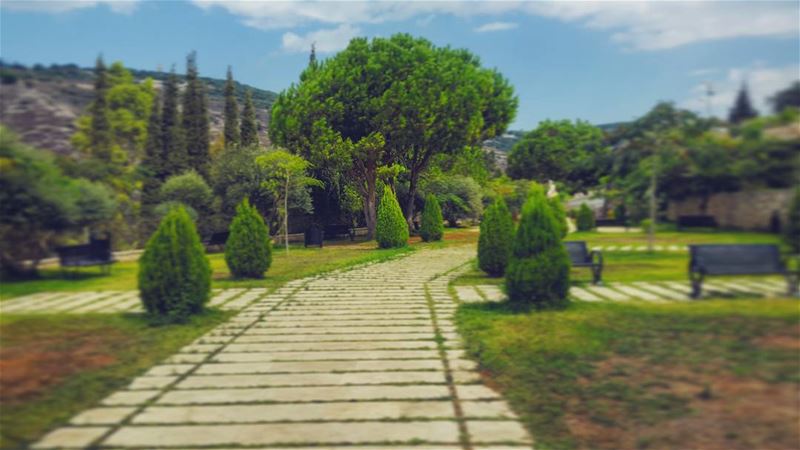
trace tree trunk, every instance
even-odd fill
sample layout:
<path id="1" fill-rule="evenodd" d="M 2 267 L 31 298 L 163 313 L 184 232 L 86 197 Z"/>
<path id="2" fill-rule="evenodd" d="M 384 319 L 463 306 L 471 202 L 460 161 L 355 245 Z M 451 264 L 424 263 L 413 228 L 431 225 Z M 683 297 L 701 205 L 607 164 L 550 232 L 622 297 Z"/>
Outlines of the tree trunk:
<path id="1" fill-rule="evenodd" d="M 364 209 L 365 221 L 367 228 L 367 239 L 370 240 L 375 238 L 376 223 L 377 222 L 376 211 L 376 188 L 374 179 L 372 180 L 367 180 L 367 190 L 364 197 Z"/>
<path id="2" fill-rule="evenodd" d="M 413 171 L 410 178 L 408 195 L 409 195 L 406 206 L 405 217 L 410 230 L 414 230 L 413 218 L 415 211 L 415 197 L 417 188 L 418 178 L 418 172 Z"/>
<path id="3" fill-rule="evenodd" d="M 284 233 L 285 249 L 287 254 L 289 253 L 288 232 L 288 209 L 289 179 L 289 175 L 287 174 L 285 187 L 284 204 Z"/>

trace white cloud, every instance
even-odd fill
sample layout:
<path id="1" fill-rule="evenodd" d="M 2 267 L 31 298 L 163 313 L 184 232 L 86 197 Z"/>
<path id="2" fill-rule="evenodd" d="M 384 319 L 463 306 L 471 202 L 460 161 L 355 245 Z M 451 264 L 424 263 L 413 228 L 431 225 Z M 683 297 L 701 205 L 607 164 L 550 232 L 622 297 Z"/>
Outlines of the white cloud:
<path id="1" fill-rule="evenodd" d="M 711 75 L 719 72 L 720 70 L 716 68 L 703 68 L 699 69 L 696 69 L 689 72 L 689 75 L 693 77 L 702 77 Z"/>
<path id="2" fill-rule="evenodd" d="M 798 67 L 794 65 L 779 67 L 765 67 L 757 63 L 749 67 L 728 69 L 726 77 L 709 82 L 714 92 L 711 98 L 711 106 L 714 115 L 723 117 L 727 115 L 743 83 L 747 84 L 751 100 L 756 108 L 762 113 L 768 113 L 772 109 L 767 100 L 778 91 L 787 88 L 792 82 L 800 80 L 800 73 Z M 703 83 L 694 86 L 690 96 L 681 103 L 682 107 L 705 114 L 707 110 L 707 84 Z"/>
<path id="3" fill-rule="evenodd" d="M 317 52 L 322 53 L 328 53 L 337 51 L 345 48 L 351 39 L 357 36 L 361 32 L 358 28 L 348 24 L 344 24 L 334 29 L 324 29 L 311 32 L 301 36 L 292 32 L 284 33 L 282 37 L 282 48 L 288 52 L 309 52 L 311 45 L 314 44 Z"/>
<path id="4" fill-rule="evenodd" d="M 518 24 L 511 22 L 492 22 L 479 26 L 473 30 L 480 33 L 487 32 L 491 32 L 508 30 L 517 28 Z"/>
<path id="5" fill-rule="evenodd" d="M 68 12 L 83 9 L 93 8 L 99 5 L 105 5 L 115 13 L 128 14 L 132 13 L 137 7 L 138 0 L 5 0 L 0 3 L 2 8 L 14 11 L 37 12 L 56 14 Z"/>
<path id="6" fill-rule="evenodd" d="M 240 17 L 247 25 L 263 29 L 278 29 L 313 24 L 342 25 L 375 24 L 425 18 L 431 15 L 448 15 L 465 18 L 480 17 L 499 17 L 505 14 L 523 14 L 546 17 L 609 33 L 612 40 L 629 49 L 650 51 L 667 49 L 698 42 L 742 37 L 773 36 L 796 36 L 800 30 L 797 19 L 800 7 L 796 2 L 678 2 L 656 1 L 647 2 L 577 1 L 543 2 L 509 1 L 318 1 L 312 2 L 221 0 L 191 0 L 198 6 L 205 9 L 218 7 Z"/>

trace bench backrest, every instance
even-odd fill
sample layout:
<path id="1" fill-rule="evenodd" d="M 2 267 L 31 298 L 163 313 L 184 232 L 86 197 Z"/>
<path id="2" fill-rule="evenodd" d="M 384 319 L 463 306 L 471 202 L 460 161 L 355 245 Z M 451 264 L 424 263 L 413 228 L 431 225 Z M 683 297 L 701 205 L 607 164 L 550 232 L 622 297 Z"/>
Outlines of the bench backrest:
<path id="1" fill-rule="evenodd" d="M 111 243 L 110 239 L 93 239 L 87 244 L 68 246 L 64 246 L 56 248 L 59 258 L 62 262 L 78 260 L 105 261 L 110 261 L 112 258 Z"/>
<path id="2" fill-rule="evenodd" d="M 216 232 L 211 235 L 207 242 L 206 246 L 212 246 L 223 245 L 227 242 L 229 235 L 229 231 L 222 232 Z"/>
<path id="3" fill-rule="evenodd" d="M 785 273 L 785 267 L 781 259 L 778 246 L 769 244 L 706 244 L 702 245 L 689 245 L 690 255 L 690 269 L 710 274 L 758 274 Z"/>
<path id="4" fill-rule="evenodd" d="M 586 241 L 565 241 L 564 243 L 569 256 L 572 263 L 583 263 L 591 260 L 587 246 Z"/>
<path id="5" fill-rule="evenodd" d="M 714 228 L 718 226 L 718 225 L 714 216 L 706 215 L 685 215 L 683 216 L 679 216 L 677 220 L 677 225 L 680 227 L 709 227 Z"/>
<path id="6" fill-rule="evenodd" d="M 351 234 L 351 228 L 349 225 L 337 224 L 330 225 L 324 225 L 324 232 L 326 236 L 331 236 L 345 234 Z"/>

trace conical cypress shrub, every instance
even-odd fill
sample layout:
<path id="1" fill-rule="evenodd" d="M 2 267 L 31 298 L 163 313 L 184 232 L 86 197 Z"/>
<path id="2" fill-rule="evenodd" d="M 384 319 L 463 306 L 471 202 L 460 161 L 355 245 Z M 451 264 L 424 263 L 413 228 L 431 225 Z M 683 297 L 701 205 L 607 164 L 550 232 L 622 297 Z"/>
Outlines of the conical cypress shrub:
<path id="1" fill-rule="evenodd" d="M 570 264 L 566 250 L 560 238 L 558 225 L 541 187 L 536 186 L 531 192 L 522 210 L 521 219 L 513 241 L 512 253 L 506 273 L 506 289 L 511 303 L 518 309 L 528 309 L 532 307 L 539 309 L 563 306 L 568 303 L 569 275 Z"/>
<path id="2" fill-rule="evenodd" d="M 514 227 L 512 217 L 506 204 L 502 198 L 498 198 L 486 211 L 480 225 L 480 234 L 478 244 L 478 262 L 479 268 L 491 276 L 499 277 L 504 274 L 509 261 L 514 233 Z"/>
<path id="3" fill-rule="evenodd" d="M 442 239 L 444 231 L 443 218 L 440 206 L 435 195 L 431 194 L 428 194 L 425 200 L 424 209 L 422 214 L 420 234 L 423 241 L 427 242 L 434 241 L 438 241 Z"/>
<path id="4" fill-rule="evenodd" d="M 558 196 L 548 198 L 548 203 L 552 211 L 558 225 L 559 235 L 562 239 L 566 237 L 568 233 L 569 228 L 568 228 L 566 211 L 561 200 Z"/>
<path id="5" fill-rule="evenodd" d="M 387 248 L 402 247 L 406 246 L 409 236 L 408 226 L 403 215 L 395 195 L 393 191 L 387 187 L 384 190 L 377 212 L 376 239 L 380 248 Z"/>
<path id="6" fill-rule="evenodd" d="M 576 227 L 578 231 L 590 231 L 594 229 L 596 225 L 594 214 L 587 204 L 583 203 L 580 207 L 577 214 L 576 219 Z"/>
<path id="7" fill-rule="evenodd" d="M 151 315 L 172 322 L 184 321 L 191 315 L 201 312 L 210 296 L 211 276 L 211 268 L 193 222 L 183 207 L 175 207 L 164 217 L 155 233 L 150 238 L 140 259 L 139 266 L 138 280 L 140 295 L 146 311 Z"/>
<path id="8" fill-rule="evenodd" d="M 268 230 L 261 216 L 256 209 L 249 204 L 249 200 L 245 198 L 237 208 L 236 215 L 231 223 L 229 236 L 225 248 L 225 261 L 230 271 L 235 277 L 248 278 L 261 278 L 271 265 L 272 257 L 272 246 Z"/>

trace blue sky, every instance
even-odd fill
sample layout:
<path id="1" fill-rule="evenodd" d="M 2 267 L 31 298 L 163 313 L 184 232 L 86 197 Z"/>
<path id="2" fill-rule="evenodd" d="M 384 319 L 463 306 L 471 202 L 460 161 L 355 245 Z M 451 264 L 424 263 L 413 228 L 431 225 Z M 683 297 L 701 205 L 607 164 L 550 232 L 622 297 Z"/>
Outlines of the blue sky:
<path id="1" fill-rule="evenodd" d="M 74 63 L 89 67 L 98 53 L 131 67 L 143 69 L 169 68 L 174 63 L 183 72 L 185 54 L 196 49 L 202 75 L 222 78 L 229 63 L 238 81 L 278 92 L 296 80 L 307 61 L 309 44 L 315 41 L 319 55 L 324 58 L 343 48 L 353 36 L 387 36 L 400 31 L 428 38 L 437 44 L 466 48 L 480 56 L 485 66 L 496 67 L 512 81 L 520 99 L 520 108 L 512 129 L 530 129 L 543 119 L 585 119 L 597 124 L 629 120 L 646 112 L 660 99 L 706 114 L 705 83 L 711 83 L 716 94 L 711 98 L 713 114 L 726 115 L 738 87 L 747 80 L 758 108 L 766 110 L 765 98 L 800 77 L 800 2 L 539 2 L 415 1 L 313 2 L 221 0 L 121 0 L 21 1 L 3 0 L 0 12 L 0 55 L 4 60 L 25 63 Z"/>

